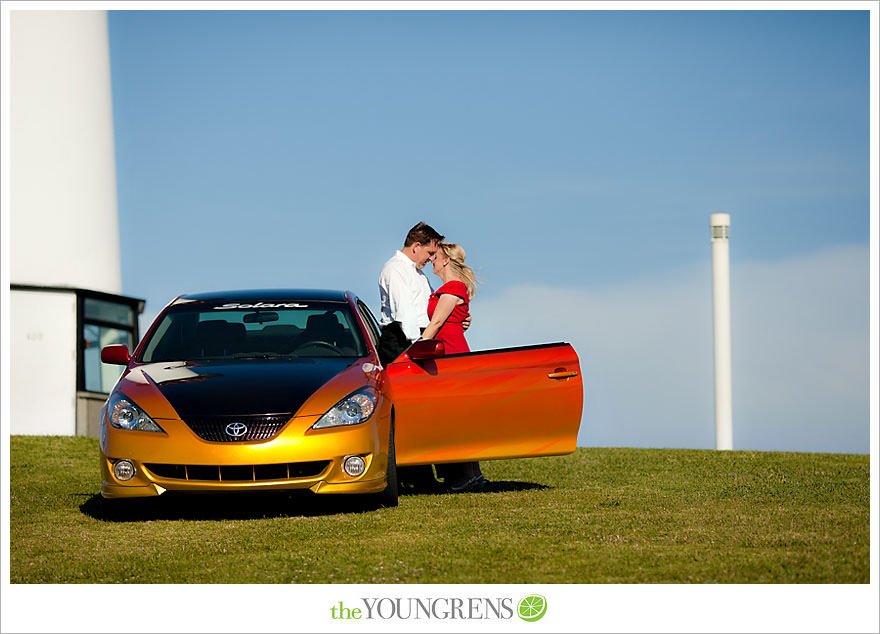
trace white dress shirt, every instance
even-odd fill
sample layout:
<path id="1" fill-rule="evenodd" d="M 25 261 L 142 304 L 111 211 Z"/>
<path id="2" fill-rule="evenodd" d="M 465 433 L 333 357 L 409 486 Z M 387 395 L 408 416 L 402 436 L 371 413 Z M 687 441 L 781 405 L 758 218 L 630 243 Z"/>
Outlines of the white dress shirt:
<path id="1" fill-rule="evenodd" d="M 404 334 L 411 341 L 418 339 L 422 329 L 428 325 L 427 307 L 432 290 L 426 276 L 409 257 L 399 250 L 384 264 L 379 277 L 379 287 L 381 307 L 380 325 L 384 326 L 394 321 L 400 322 Z"/>

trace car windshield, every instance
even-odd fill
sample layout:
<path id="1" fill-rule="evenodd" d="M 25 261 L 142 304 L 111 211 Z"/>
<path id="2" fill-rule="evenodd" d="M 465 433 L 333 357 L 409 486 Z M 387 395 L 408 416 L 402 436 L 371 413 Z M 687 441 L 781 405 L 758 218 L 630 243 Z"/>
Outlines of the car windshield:
<path id="1" fill-rule="evenodd" d="M 217 360 L 318 357 L 362 357 L 366 352 L 360 328 L 347 303 L 339 302 L 286 301 L 238 302 L 200 302 L 182 304 L 169 308 L 145 343 L 140 362 Z"/>

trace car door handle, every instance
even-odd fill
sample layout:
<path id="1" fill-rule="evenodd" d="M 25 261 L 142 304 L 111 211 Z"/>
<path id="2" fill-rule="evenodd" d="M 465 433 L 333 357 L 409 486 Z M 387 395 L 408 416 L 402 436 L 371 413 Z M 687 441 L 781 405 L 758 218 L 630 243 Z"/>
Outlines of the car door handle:
<path id="1" fill-rule="evenodd" d="M 574 371 L 567 371 L 562 368 L 558 368 L 557 370 L 547 375 L 549 379 L 561 379 L 570 378 L 578 376 L 578 372 Z"/>

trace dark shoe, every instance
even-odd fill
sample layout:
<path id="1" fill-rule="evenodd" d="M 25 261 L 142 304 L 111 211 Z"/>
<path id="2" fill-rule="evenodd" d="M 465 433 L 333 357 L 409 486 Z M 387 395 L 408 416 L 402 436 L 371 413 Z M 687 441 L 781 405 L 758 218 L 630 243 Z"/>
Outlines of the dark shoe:
<path id="1" fill-rule="evenodd" d="M 475 476 L 468 480 L 464 484 L 457 486 L 450 486 L 449 488 L 452 493 L 475 492 L 481 491 L 487 482 L 481 475 L 479 476 Z"/>
<path id="2" fill-rule="evenodd" d="M 482 474 L 478 474 L 472 478 L 469 482 L 468 488 L 468 492 L 481 492 L 488 486 L 489 482 Z"/>

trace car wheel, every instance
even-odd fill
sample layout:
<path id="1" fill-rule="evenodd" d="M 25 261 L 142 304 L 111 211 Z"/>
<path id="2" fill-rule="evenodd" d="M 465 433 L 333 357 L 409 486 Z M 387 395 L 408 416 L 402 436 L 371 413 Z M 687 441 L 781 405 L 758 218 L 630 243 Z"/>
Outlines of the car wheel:
<path id="1" fill-rule="evenodd" d="M 380 493 L 376 494 L 376 501 L 378 506 L 385 507 L 394 507 L 398 506 L 398 485 L 394 431 L 394 421 L 392 417 L 390 428 L 390 434 L 388 452 L 388 462 L 386 470 L 386 476 L 387 484 L 385 490 Z"/>

